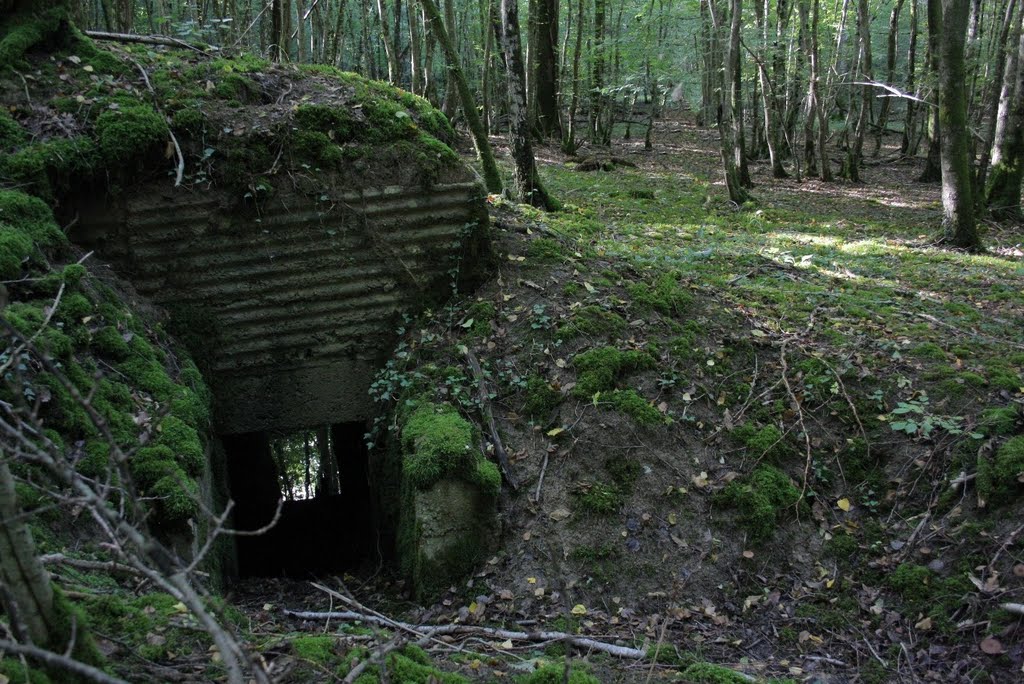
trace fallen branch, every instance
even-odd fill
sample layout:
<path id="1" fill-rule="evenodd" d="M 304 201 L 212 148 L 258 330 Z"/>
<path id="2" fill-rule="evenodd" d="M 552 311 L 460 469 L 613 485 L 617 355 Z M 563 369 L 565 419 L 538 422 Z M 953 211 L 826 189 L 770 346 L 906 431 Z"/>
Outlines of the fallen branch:
<path id="1" fill-rule="evenodd" d="M 176 38 L 166 36 L 130 34 L 88 30 L 83 32 L 89 37 L 94 39 L 128 43 L 136 43 L 187 48 L 204 54 L 216 48 L 198 46 Z"/>
<path id="2" fill-rule="evenodd" d="M 1008 612 L 1018 615 L 1024 615 L 1024 604 L 1016 603 L 1001 603 L 1000 608 Z"/>
<path id="3" fill-rule="evenodd" d="M 502 443 L 492 411 L 484 375 L 480 364 L 472 350 L 467 345 L 464 350 L 478 385 L 478 391 L 480 408 L 487 422 L 490 436 L 498 462 L 508 484 L 512 490 L 518 490 L 518 483 L 511 470 L 511 464 L 506 451 Z"/>
<path id="4" fill-rule="evenodd" d="M 174 134 L 170 126 L 168 126 L 167 130 L 174 147 L 177 162 L 176 167 L 176 178 L 174 187 L 179 187 L 182 181 L 184 172 L 185 164 L 183 153 L 177 139 Z M 141 64 L 136 61 L 132 60 L 140 72 L 147 88 L 154 98 L 154 106 L 161 115 L 164 116 L 160 108 L 156 92 L 152 86 L 145 69 Z"/>
<path id="5" fill-rule="evenodd" d="M 309 620 L 327 620 L 360 621 L 384 627 L 398 628 L 417 635 L 432 637 L 460 634 L 483 636 L 493 639 L 534 642 L 551 641 L 560 641 L 571 644 L 581 649 L 597 651 L 621 658 L 638 660 L 646 657 L 645 650 L 611 644 L 562 632 L 545 631 L 527 632 L 463 624 L 419 625 L 397 621 L 385 617 L 352 611 L 317 612 L 313 611 L 293 611 L 285 608 L 284 614 L 290 617 Z"/>
<path id="6" fill-rule="evenodd" d="M 102 571 L 112 573 L 121 573 L 142 576 L 142 573 L 135 568 L 131 566 L 113 561 L 98 561 L 92 560 L 71 558 L 59 553 L 42 555 L 39 560 L 45 565 L 49 565 L 58 564 L 84 570 L 97 571 Z"/>
<path id="7" fill-rule="evenodd" d="M 30 644 L 22 644 L 0 638 L 0 652 L 5 651 L 27 657 L 55 669 L 60 669 L 90 681 L 97 682 L 101 684 L 127 684 L 124 680 L 110 675 L 99 669 L 74 659 L 68 655 L 64 655 L 43 649 Z"/>

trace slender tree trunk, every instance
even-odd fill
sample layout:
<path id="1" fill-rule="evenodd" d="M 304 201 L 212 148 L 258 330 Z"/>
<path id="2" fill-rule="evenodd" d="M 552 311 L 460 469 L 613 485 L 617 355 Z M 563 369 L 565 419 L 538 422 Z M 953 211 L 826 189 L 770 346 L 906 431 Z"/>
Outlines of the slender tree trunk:
<path id="1" fill-rule="evenodd" d="M 0 583 L 6 591 L 0 594 L 5 612 L 11 620 L 11 627 L 19 641 L 29 641 L 38 645 L 51 644 L 54 618 L 54 598 L 49 576 L 38 559 L 27 521 L 22 515 L 16 499 L 14 479 L 6 463 L 0 460 Z"/>
<path id="2" fill-rule="evenodd" d="M 942 178 L 941 155 L 941 147 L 942 125 L 940 119 L 938 107 L 930 107 L 928 122 L 929 146 L 924 169 L 918 180 L 922 182 L 939 182 Z M 937 79 L 941 79 L 939 65 L 940 37 L 942 13 L 940 4 L 940 0 L 927 0 L 928 48 L 927 62 L 929 70 Z"/>
<path id="3" fill-rule="evenodd" d="M 393 85 L 398 85 L 400 70 L 396 48 L 391 33 L 388 16 L 384 4 L 384 0 L 376 0 L 376 5 L 379 17 L 382 43 L 384 48 L 387 61 L 388 75 L 388 81 Z"/>
<path id="4" fill-rule="evenodd" d="M 821 104 L 819 92 L 815 92 L 815 99 L 817 103 L 818 129 L 818 145 L 820 160 L 820 176 L 822 181 L 830 183 L 833 179 L 830 159 L 828 155 L 827 146 L 829 131 L 829 117 L 828 110 Z M 811 35 L 812 39 L 812 54 L 814 58 L 812 66 L 812 78 L 817 86 L 820 82 L 820 51 L 818 42 L 820 18 L 820 0 L 813 0 L 812 29 Z"/>
<path id="5" fill-rule="evenodd" d="M 904 0 L 897 0 L 890 14 L 886 61 L 886 84 L 894 85 L 897 48 L 897 36 L 899 24 L 899 19 Z M 883 99 L 876 130 L 874 156 L 879 155 L 892 101 L 892 97 Z"/>
<path id="6" fill-rule="evenodd" d="M 332 496 L 339 494 L 338 466 L 335 455 L 331 447 L 328 427 L 321 427 L 316 430 L 316 445 L 320 460 L 319 485 L 317 489 L 317 496 Z"/>
<path id="7" fill-rule="evenodd" d="M 421 40 L 419 16 L 414 3 L 410 1 L 406 6 L 406 11 L 410 42 L 410 50 L 411 91 L 417 95 L 423 95 L 423 88 L 421 54 Z"/>
<path id="8" fill-rule="evenodd" d="M 533 95 L 536 111 L 536 126 L 543 137 L 561 136 L 558 107 L 559 78 L 558 39 L 558 26 L 559 6 L 558 0 L 534 0 L 536 7 L 535 45 L 531 47 L 531 52 L 534 56 L 533 62 L 535 70 L 533 79 L 534 89 Z"/>
<path id="9" fill-rule="evenodd" d="M 863 144 L 870 117 L 872 98 L 872 86 L 863 84 L 860 88 L 860 102 L 852 139 L 848 144 L 848 151 L 844 171 L 845 177 L 854 182 L 860 182 L 859 172 L 863 155 Z M 873 79 L 870 33 L 870 19 L 868 0 L 858 0 L 857 19 L 858 50 L 860 57 L 860 81 L 869 82 Z"/>
<path id="10" fill-rule="evenodd" d="M 941 45 L 939 55 L 939 116 L 941 131 L 942 198 L 944 211 L 943 226 L 946 237 L 953 245 L 975 251 L 982 249 L 975 221 L 967 124 L 967 107 L 965 54 L 966 32 L 970 0 L 929 0 L 929 4 L 941 4 Z"/>
<path id="11" fill-rule="evenodd" d="M 567 124 L 563 138 L 562 151 L 568 154 L 574 154 L 577 149 L 576 122 L 581 89 L 580 74 L 580 64 L 581 60 L 584 10 L 584 0 L 577 0 L 577 11 L 576 32 L 572 66 L 572 94 L 567 116 Z"/>
<path id="12" fill-rule="evenodd" d="M 733 118 L 735 114 L 732 100 L 734 95 L 732 85 L 733 51 L 738 55 L 738 27 L 737 25 L 736 46 L 732 45 L 733 34 L 730 27 L 730 43 L 725 54 L 720 47 L 725 28 L 721 11 L 716 5 L 716 0 L 706 0 L 712 27 L 711 35 L 712 45 L 712 54 L 723 54 L 722 68 L 720 77 L 716 79 L 719 102 L 716 115 L 721 149 L 721 154 L 726 185 L 730 200 L 740 206 L 750 198 L 741 181 L 737 158 L 742 156 L 742 150 L 736 151 L 737 140 Z M 733 11 L 738 0 L 731 0 Z M 739 22 L 730 22 L 731 27 Z"/>
<path id="13" fill-rule="evenodd" d="M 596 144 L 603 144 L 601 125 L 606 99 L 604 94 L 605 44 L 606 0 L 595 0 L 594 25 L 594 39 L 592 51 L 591 66 L 592 75 L 591 90 L 592 94 L 590 106 L 590 140 Z"/>
<path id="14" fill-rule="evenodd" d="M 915 94 L 915 79 L 918 26 L 918 0 L 911 0 L 909 9 L 910 13 L 910 30 L 907 61 L 907 76 L 906 89 L 909 94 Z M 917 152 L 916 117 L 917 103 L 909 98 L 906 102 L 906 109 L 904 129 L 901 144 L 901 154 L 915 156 Z"/>
<path id="15" fill-rule="evenodd" d="M 444 0 L 444 22 L 447 35 L 452 44 L 456 67 L 461 71 L 462 67 L 459 51 L 458 35 L 453 0 Z M 457 111 L 458 91 L 456 79 L 452 77 L 450 66 L 448 75 L 445 81 L 445 93 L 442 102 L 442 110 L 449 119 L 453 119 Z"/>
<path id="16" fill-rule="evenodd" d="M 727 69 L 729 89 L 729 123 L 734 142 L 733 153 L 735 165 L 739 172 L 739 179 L 744 189 L 753 187 L 746 159 L 742 91 L 741 31 L 742 19 L 742 0 L 731 0 L 730 34 L 727 58 Z"/>
<path id="17" fill-rule="evenodd" d="M 804 148 L 804 160 L 806 175 L 810 177 L 819 176 L 818 169 L 816 148 L 815 125 L 817 121 L 818 95 L 817 90 L 817 57 L 815 53 L 816 41 L 816 34 L 812 39 L 812 30 L 815 34 L 817 30 L 817 25 L 812 26 L 810 18 L 811 12 L 810 8 L 811 0 L 799 0 L 799 19 L 801 26 L 801 48 L 809 66 L 808 84 L 804 105 L 804 128 L 803 132 Z"/>
<path id="18" fill-rule="evenodd" d="M 995 218 L 1003 220 L 1019 220 L 1021 216 L 1021 184 L 1024 179 L 1024 33 L 1018 41 L 1018 57 L 1013 71 L 1014 82 L 1008 97 L 1009 101 L 1004 110 L 1001 103 L 1001 111 L 1005 116 L 1001 134 L 997 138 L 993 155 L 991 176 L 986 199 L 987 207 Z"/>
<path id="19" fill-rule="evenodd" d="M 525 75 L 520 40 L 517 0 L 500 0 L 501 26 L 500 41 L 505 55 L 510 125 L 509 136 L 511 151 L 514 163 L 514 193 L 517 201 L 545 209 L 552 209 L 552 203 L 540 181 L 532 148 L 525 89 Z"/>
<path id="20" fill-rule="evenodd" d="M 1017 60 L 1017 45 L 1019 41 L 1020 25 L 1016 20 L 1016 0 L 1009 0 L 995 48 L 995 61 L 993 73 L 984 102 L 983 120 L 985 124 L 983 136 L 981 157 L 978 163 L 974 187 L 977 189 L 976 198 L 979 202 L 978 210 L 982 209 L 981 201 L 984 197 L 988 171 L 998 125 L 998 112 L 1003 89 L 1007 84 L 1006 74 L 1008 66 L 1011 72 L 1010 84 L 1015 77 L 1015 68 Z"/>
<path id="21" fill-rule="evenodd" d="M 441 45 L 448 66 L 449 76 L 455 83 L 461 99 L 463 111 L 472 135 L 478 158 L 481 164 L 485 185 L 489 193 L 498 194 L 502 192 L 502 183 L 487 136 L 480 119 L 473 96 L 459 64 L 457 52 L 446 31 L 438 7 L 433 0 L 418 0 L 430 22 L 431 31 Z"/>

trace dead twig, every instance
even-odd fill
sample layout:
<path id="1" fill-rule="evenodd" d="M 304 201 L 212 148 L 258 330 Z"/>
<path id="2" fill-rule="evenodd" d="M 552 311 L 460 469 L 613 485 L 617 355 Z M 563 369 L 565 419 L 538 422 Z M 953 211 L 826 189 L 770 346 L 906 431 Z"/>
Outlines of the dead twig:
<path id="1" fill-rule="evenodd" d="M 441 625 L 419 625 L 397 621 L 373 611 L 368 612 L 350 611 L 321 612 L 311 611 L 296 611 L 285 609 L 284 614 L 290 617 L 312 620 L 333 619 L 347 621 L 359 621 L 400 630 L 431 639 L 441 636 L 458 634 L 481 635 L 494 639 L 535 642 L 559 640 L 573 645 L 579 648 L 597 651 L 621 658 L 638 660 L 647 656 L 645 650 L 611 644 L 562 632 L 540 631 L 534 632 L 516 631 L 472 625 L 453 623 Z M 319 588 L 325 588 L 314 583 Z"/>
<path id="2" fill-rule="evenodd" d="M 183 179 L 185 164 L 183 153 L 177 139 L 169 125 L 167 130 L 173 145 L 177 159 L 175 187 L 179 187 Z M 157 100 L 157 95 L 151 84 L 146 71 L 141 64 L 136 61 L 132 60 L 135 65 L 139 70 L 147 88 L 152 95 L 154 100 L 154 106 L 161 115 L 164 116 Z"/>
<path id="3" fill-rule="evenodd" d="M 489 433 L 494 449 L 496 458 L 508 484 L 512 490 L 518 490 L 518 483 L 511 470 L 511 464 L 506 451 L 502 443 L 493 414 L 487 389 L 486 380 L 479 362 L 472 350 L 466 345 L 464 351 L 478 385 L 478 394 L 480 407 L 488 426 Z"/>
<path id="4" fill-rule="evenodd" d="M 216 50 L 220 48 L 204 48 L 176 38 L 165 36 L 132 34 L 87 30 L 83 32 L 90 38 L 115 42 L 148 44 L 153 45 L 161 45 L 171 47 L 180 47 L 192 50 L 205 55 L 211 50 Z"/>

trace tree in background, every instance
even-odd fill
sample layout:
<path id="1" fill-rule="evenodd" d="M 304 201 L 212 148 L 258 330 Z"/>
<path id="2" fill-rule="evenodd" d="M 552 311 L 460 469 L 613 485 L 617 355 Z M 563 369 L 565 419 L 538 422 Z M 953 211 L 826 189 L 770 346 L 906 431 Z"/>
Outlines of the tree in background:
<path id="1" fill-rule="evenodd" d="M 970 0 L 929 0 L 929 12 L 937 11 L 940 30 L 939 54 L 938 117 L 942 133 L 940 137 L 942 181 L 943 227 L 947 239 L 954 245 L 974 251 L 982 249 L 976 224 L 972 191 L 972 171 L 969 153 L 969 132 L 967 128 L 967 110 L 965 56 L 966 31 Z"/>

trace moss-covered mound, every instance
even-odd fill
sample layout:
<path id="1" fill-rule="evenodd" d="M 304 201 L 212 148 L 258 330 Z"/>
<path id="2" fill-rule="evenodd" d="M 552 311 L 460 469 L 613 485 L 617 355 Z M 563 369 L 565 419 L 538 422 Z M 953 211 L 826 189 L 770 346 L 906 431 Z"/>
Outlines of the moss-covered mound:
<path id="1" fill-rule="evenodd" d="M 112 452 L 115 446 L 132 454 L 128 464 L 140 495 L 152 498 L 152 526 L 166 537 L 185 530 L 198 511 L 199 483 L 208 472 L 205 437 L 210 425 L 209 392 L 197 367 L 174 347 L 157 322 L 140 317 L 131 302 L 109 285 L 109 273 L 102 281 L 75 260 L 75 254 L 43 201 L 18 191 L 0 190 L 0 240 L 4 246 L 1 276 L 7 280 L 8 305 L 0 312 L 6 324 L 26 341 L 11 347 L 24 349 L 18 371 L 0 387 L 0 399 L 15 405 L 21 402 L 39 402 L 39 414 L 51 440 L 71 452 L 80 472 L 95 479 L 113 476 Z M 44 364 L 39 359 L 45 355 L 53 362 Z M 136 450 L 140 442 L 149 443 Z"/>
<path id="2" fill-rule="evenodd" d="M 157 49 L 147 46 L 98 46 L 65 23 L 59 13 L 38 18 L 19 18 L 0 26 L 0 53 L 13 55 L 0 63 L 0 181 L 55 202 L 99 187 L 116 193 L 144 180 L 166 178 L 168 183 L 197 189 L 226 188 L 238 203 L 256 208 L 276 191 L 278 180 L 288 178 L 309 194 L 322 195 L 335 186 L 346 190 L 393 185 L 429 185 L 451 179 L 470 179 L 451 147 L 455 134 L 446 118 L 423 99 L 379 82 L 324 66 L 286 67 L 249 57 L 211 59 L 193 52 Z M 26 101 L 22 82 L 9 66 L 28 71 L 31 102 Z"/>

